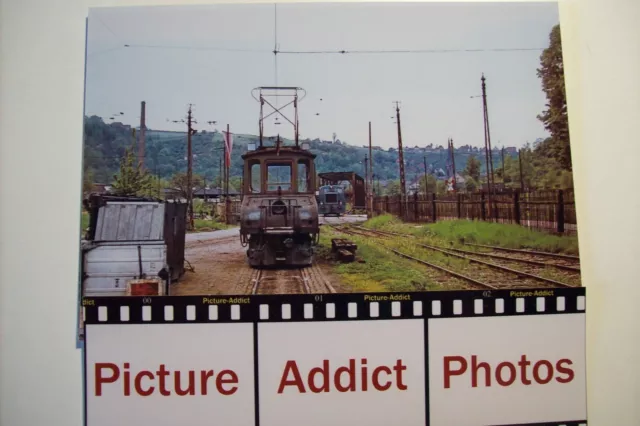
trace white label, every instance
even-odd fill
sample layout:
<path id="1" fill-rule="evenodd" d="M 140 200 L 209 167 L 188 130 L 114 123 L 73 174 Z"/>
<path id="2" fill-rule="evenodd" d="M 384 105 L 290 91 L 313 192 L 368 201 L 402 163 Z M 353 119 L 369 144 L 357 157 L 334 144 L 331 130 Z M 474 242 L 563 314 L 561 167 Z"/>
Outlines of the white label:
<path id="1" fill-rule="evenodd" d="M 563 315 L 551 315 L 469 318 L 429 319 L 429 389 L 431 426 L 467 426 L 554 422 L 559 422 L 586 418 L 585 343 L 585 314 L 567 314 Z"/>
<path id="2" fill-rule="evenodd" d="M 426 413 L 425 404 L 425 368 L 424 321 L 420 319 L 399 321 L 395 320 L 298 323 L 262 323 L 258 325 L 260 417 L 260 426 L 352 426 L 356 425 L 387 426 L 400 423 L 404 426 L 424 426 Z"/>
<path id="3" fill-rule="evenodd" d="M 205 424 L 251 426 L 255 425 L 254 397 L 253 324 L 145 324 L 103 325 L 87 325 L 86 363 L 87 367 L 87 426 L 138 426 L 142 423 L 156 426 L 195 425 Z"/>

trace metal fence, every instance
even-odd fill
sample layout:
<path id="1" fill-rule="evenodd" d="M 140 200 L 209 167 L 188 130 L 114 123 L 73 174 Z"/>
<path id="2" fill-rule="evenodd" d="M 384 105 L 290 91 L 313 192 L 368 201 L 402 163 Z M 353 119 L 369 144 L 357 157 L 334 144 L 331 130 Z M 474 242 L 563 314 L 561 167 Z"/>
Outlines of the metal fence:
<path id="1" fill-rule="evenodd" d="M 408 222 L 435 222 L 441 220 L 465 219 L 517 224 L 533 229 L 564 234 L 573 234 L 577 232 L 574 192 L 570 190 L 547 190 L 527 192 L 504 192 L 492 194 L 483 192 L 440 195 L 432 194 L 416 194 L 404 197 L 400 195 L 375 197 L 373 203 L 374 215 L 389 214 L 399 217 Z"/>

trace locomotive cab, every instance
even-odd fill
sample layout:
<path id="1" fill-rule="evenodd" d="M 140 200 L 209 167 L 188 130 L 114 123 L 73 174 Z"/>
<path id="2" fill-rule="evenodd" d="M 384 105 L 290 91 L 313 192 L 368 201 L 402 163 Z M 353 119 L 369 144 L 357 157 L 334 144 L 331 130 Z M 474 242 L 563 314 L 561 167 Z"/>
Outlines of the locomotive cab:
<path id="1" fill-rule="evenodd" d="M 274 147 L 264 147 L 245 153 L 242 157 L 244 161 L 243 197 L 241 209 L 240 235 L 243 245 L 248 246 L 247 253 L 248 263 L 253 266 L 264 266 L 281 264 L 302 266 L 312 264 L 315 245 L 319 236 L 318 206 L 315 195 L 316 191 L 314 154 L 297 146 L 281 147 L 279 140 Z"/>

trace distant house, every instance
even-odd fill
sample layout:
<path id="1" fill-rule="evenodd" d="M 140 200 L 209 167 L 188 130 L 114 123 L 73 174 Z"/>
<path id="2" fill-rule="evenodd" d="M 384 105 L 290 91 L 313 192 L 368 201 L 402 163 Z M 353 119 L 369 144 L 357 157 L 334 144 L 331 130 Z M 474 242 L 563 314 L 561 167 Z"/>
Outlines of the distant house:
<path id="1" fill-rule="evenodd" d="M 515 147 L 506 147 L 505 149 L 505 153 L 512 154 L 516 154 L 518 153 L 518 149 Z"/>
<path id="2" fill-rule="evenodd" d="M 166 200 L 178 200 L 182 199 L 181 195 L 179 190 L 174 188 L 165 188 L 161 190 L 163 197 Z"/>
<path id="3" fill-rule="evenodd" d="M 412 195 L 420 192 L 420 185 L 419 181 L 417 181 L 413 183 L 407 186 L 407 195 Z"/>
<path id="4" fill-rule="evenodd" d="M 223 196 L 224 196 L 224 190 L 220 188 L 208 188 L 204 189 L 199 189 L 193 192 L 193 197 L 199 199 L 216 200 Z M 240 192 L 236 191 L 230 188 L 228 195 L 231 197 L 236 197 L 240 195 Z"/>

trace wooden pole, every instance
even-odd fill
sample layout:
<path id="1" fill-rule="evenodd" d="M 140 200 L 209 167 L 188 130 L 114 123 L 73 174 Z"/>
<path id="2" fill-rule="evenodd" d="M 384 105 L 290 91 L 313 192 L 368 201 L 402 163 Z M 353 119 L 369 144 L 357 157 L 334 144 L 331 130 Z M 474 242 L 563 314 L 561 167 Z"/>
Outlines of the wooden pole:
<path id="1" fill-rule="evenodd" d="M 369 170 L 370 182 L 368 186 L 368 218 L 373 217 L 373 176 L 372 143 L 372 139 L 371 122 L 369 122 Z"/>
<path id="2" fill-rule="evenodd" d="M 225 160 L 226 164 L 225 171 L 225 220 L 228 225 L 230 222 L 230 210 L 229 189 L 229 176 L 231 163 L 230 158 L 230 151 L 228 154 L 226 151 L 226 143 L 225 145 Z M 230 141 L 231 137 L 229 128 L 229 124 L 227 124 L 226 141 Z"/>
<path id="3" fill-rule="evenodd" d="M 189 229 L 194 230 L 193 206 L 192 193 L 192 169 L 193 165 L 192 146 L 192 111 L 190 105 L 188 112 L 188 124 L 187 157 L 187 196 L 189 219 Z"/>

